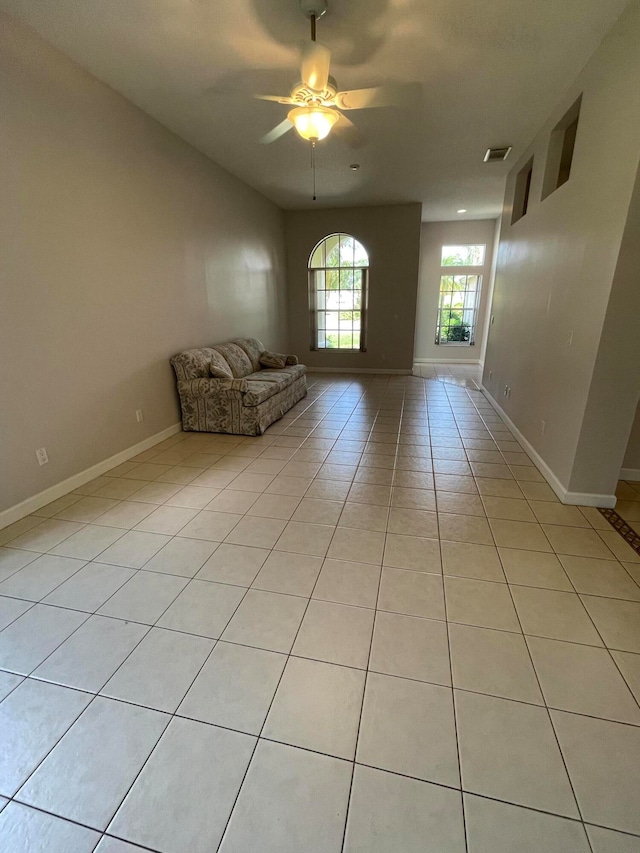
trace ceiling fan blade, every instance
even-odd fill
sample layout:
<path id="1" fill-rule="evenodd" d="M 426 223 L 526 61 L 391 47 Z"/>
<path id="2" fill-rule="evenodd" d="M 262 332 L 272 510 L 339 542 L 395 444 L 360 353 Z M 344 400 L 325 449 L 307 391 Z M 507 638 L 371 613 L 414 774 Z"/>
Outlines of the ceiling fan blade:
<path id="1" fill-rule="evenodd" d="M 291 105 L 297 103 L 292 98 L 284 96 L 261 95 L 257 94 L 252 96 L 253 98 L 267 101 L 274 102 L 287 105 Z"/>
<path id="2" fill-rule="evenodd" d="M 339 92 L 334 99 L 338 108 L 347 110 L 372 108 L 392 106 L 405 106 L 413 100 L 412 85 L 391 84 L 383 86 Z"/>
<path id="3" fill-rule="evenodd" d="M 271 144 L 294 127 L 293 123 L 287 118 L 265 135 L 260 140 L 262 144 Z"/>
<path id="4" fill-rule="evenodd" d="M 323 92 L 327 87 L 329 75 L 331 52 L 326 46 L 319 42 L 309 42 L 305 47 L 302 55 L 301 76 L 302 81 L 305 86 L 310 89 L 317 92 Z"/>
<path id="5" fill-rule="evenodd" d="M 334 127 L 334 131 L 353 149 L 358 149 L 364 146 L 365 141 L 360 131 L 352 121 L 340 112 L 340 117 Z"/>
<path id="6" fill-rule="evenodd" d="M 238 90 L 223 90 L 211 87 L 203 91 L 203 96 L 208 98 L 241 100 L 250 99 L 256 99 L 288 105 L 294 105 L 298 103 L 288 96 L 253 94 Z"/>

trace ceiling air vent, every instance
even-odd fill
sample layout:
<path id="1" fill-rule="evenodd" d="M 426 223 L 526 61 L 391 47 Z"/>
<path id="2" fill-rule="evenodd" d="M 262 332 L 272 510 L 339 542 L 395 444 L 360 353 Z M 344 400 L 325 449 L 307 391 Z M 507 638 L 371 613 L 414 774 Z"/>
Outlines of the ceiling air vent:
<path id="1" fill-rule="evenodd" d="M 488 148 L 484 157 L 484 162 L 501 162 L 506 160 L 513 147 L 509 146 L 508 147 L 492 148 Z"/>

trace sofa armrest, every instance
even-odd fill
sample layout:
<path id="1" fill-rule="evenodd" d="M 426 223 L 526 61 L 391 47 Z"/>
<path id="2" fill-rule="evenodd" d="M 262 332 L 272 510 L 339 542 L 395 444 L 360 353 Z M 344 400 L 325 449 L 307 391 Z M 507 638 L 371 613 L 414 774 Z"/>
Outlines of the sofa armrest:
<path id="1" fill-rule="evenodd" d="M 222 396 L 233 399 L 241 399 L 243 394 L 248 390 L 248 385 L 246 379 L 229 379 L 207 378 L 199 378 L 197 379 L 187 380 L 178 382 L 178 391 L 181 396 L 188 396 L 201 398 L 205 397 Z"/>

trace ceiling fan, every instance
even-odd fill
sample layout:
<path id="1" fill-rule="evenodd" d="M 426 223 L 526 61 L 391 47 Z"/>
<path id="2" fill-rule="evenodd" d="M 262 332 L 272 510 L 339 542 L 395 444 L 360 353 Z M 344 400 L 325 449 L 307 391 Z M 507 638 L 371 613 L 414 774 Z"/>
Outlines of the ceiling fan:
<path id="1" fill-rule="evenodd" d="M 329 75 L 331 55 L 329 48 L 316 40 L 316 21 L 326 13 L 328 6 L 327 0 L 299 0 L 301 9 L 311 22 L 311 40 L 304 49 L 302 55 L 300 81 L 293 87 L 289 96 L 265 95 L 254 95 L 259 99 L 292 106 L 286 118 L 262 138 L 262 143 L 272 143 L 294 127 L 302 138 L 314 144 L 327 136 L 335 125 L 344 129 L 355 129 L 353 124 L 341 111 L 394 105 L 397 99 L 396 87 L 390 86 L 378 87 L 339 92 L 335 79 Z"/>

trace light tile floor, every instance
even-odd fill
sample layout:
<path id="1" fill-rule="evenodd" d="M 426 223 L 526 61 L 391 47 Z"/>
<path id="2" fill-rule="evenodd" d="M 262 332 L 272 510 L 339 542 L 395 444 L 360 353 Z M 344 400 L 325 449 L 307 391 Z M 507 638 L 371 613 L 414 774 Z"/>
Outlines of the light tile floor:
<path id="1" fill-rule="evenodd" d="M 478 389 L 474 369 L 441 366 L 417 370 L 425 376 L 309 377 L 309 395 L 261 438 L 180 433 L 0 533 L 0 849 L 13 853 L 133 853 L 144 849 L 164 853 L 393 853 L 534 853 L 631 853 L 640 847 L 640 559 L 596 510 L 563 507 Z M 620 509 L 635 513 L 637 486 L 624 483 Z"/>
<path id="2" fill-rule="evenodd" d="M 618 498 L 615 510 L 637 533 L 640 529 L 640 481 L 630 481 L 620 480 L 615 494 Z"/>

